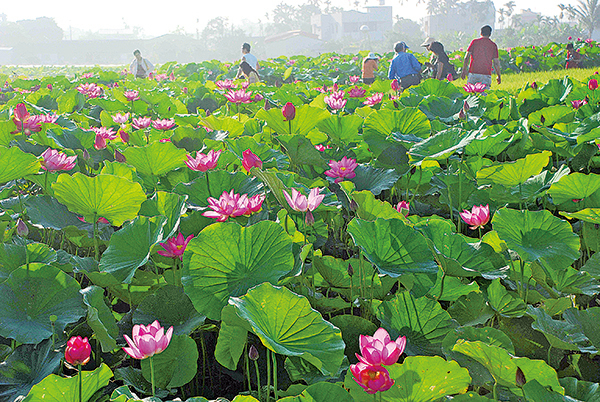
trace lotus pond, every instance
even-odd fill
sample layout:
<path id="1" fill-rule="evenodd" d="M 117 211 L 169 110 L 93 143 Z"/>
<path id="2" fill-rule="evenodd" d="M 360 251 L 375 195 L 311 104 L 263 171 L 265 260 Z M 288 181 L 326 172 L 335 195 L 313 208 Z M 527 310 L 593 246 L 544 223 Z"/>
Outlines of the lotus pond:
<path id="1" fill-rule="evenodd" d="M 0 380 L 0 401 L 226 401 L 411 401 L 598 401 L 600 397 L 600 305 L 600 91 L 595 75 L 581 81 L 570 78 L 527 84 L 516 95 L 493 89 L 481 94 L 478 88 L 429 79 L 399 94 L 385 80 L 366 87 L 349 77 L 333 83 L 325 78 L 276 86 L 231 81 L 200 64 L 193 72 L 173 63 L 163 66 L 154 79 L 142 80 L 100 69 L 72 78 L 54 74 L 38 79 L 14 78 L 0 102 Z"/>

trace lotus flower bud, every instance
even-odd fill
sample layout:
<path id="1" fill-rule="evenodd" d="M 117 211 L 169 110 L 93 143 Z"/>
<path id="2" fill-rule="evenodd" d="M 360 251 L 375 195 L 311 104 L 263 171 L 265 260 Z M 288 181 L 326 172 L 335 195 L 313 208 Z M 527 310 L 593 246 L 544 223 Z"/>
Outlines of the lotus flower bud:
<path id="1" fill-rule="evenodd" d="M 29 231 L 27 226 L 25 222 L 20 218 L 19 218 L 17 222 L 16 229 L 17 235 L 21 237 L 25 237 L 28 235 Z"/>
<path id="2" fill-rule="evenodd" d="M 351 264 L 352 263 L 348 263 L 348 267 L 347 271 L 349 276 L 352 277 L 354 273 L 354 270 Z"/>
<path id="3" fill-rule="evenodd" d="M 393 79 L 391 83 L 391 89 L 395 91 L 397 91 L 401 88 L 400 87 L 399 83 L 397 79 Z"/>
<path id="4" fill-rule="evenodd" d="M 65 359 L 69 364 L 74 365 L 81 365 L 85 364 L 90 360 L 91 348 L 87 337 L 82 339 L 80 335 L 76 337 L 72 337 L 67 343 L 67 346 L 65 350 Z"/>
<path id="5" fill-rule="evenodd" d="M 521 368 L 519 367 L 518 366 L 516 372 L 515 381 L 516 385 L 521 388 L 525 385 L 526 382 L 526 378 Z"/>
<path id="6" fill-rule="evenodd" d="M 84 149 L 82 154 L 82 158 L 86 161 L 88 161 L 90 158 L 89 152 L 86 150 L 88 149 Z"/>
<path id="7" fill-rule="evenodd" d="M 258 351 L 254 345 L 251 345 L 249 349 L 249 356 L 250 360 L 255 361 L 256 361 L 259 359 L 259 355 Z"/>
<path id="8" fill-rule="evenodd" d="M 499 109 L 502 109 L 504 106 L 504 102 L 502 101 L 499 105 Z"/>
<path id="9" fill-rule="evenodd" d="M 284 117 L 285 121 L 290 121 L 294 119 L 295 118 L 296 110 L 295 106 L 290 102 L 287 102 L 282 109 L 282 113 Z"/>
<path id="10" fill-rule="evenodd" d="M 268 111 L 269 109 L 270 111 L 271 107 L 270 103 L 268 99 L 265 99 L 265 102 L 264 109 Z"/>
<path id="11" fill-rule="evenodd" d="M 123 130 L 119 130 L 119 134 L 123 142 L 128 143 L 130 139 L 130 134 Z"/>
<path id="12" fill-rule="evenodd" d="M 124 163 L 126 162 L 126 158 L 119 150 L 115 150 L 115 154 L 114 157 L 117 162 Z"/>
<path id="13" fill-rule="evenodd" d="M 545 124 L 546 119 L 545 119 L 544 115 L 541 115 L 540 118 L 541 123 L 544 124 Z"/>
<path id="14" fill-rule="evenodd" d="M 590 90 L 594 90 L 598 88 L 598 81 L 595 79 L 591 79 L 588 83 L 588 87 Z"/>
<path id="15" fill-rule="evenodd" d="M 470 109 L 471 108 L 468 102 L 465 99 L 463 106 L 463 110 L 466 112 L 468 112 Z"/>
<path id="16" fill-rule="evenodd" d="M 466 112 L 465 114 L 464 109 L 461 109 L 459 112 L 458 116 L 460 120 L 462 120 L 466 119 Z"/>
<path id="17" fill-rule="evenodd" d="M 311 211 L 307 211 L 306 214 L 305 218 L 305 222 L 308 226 L 312 226 L 314 224 L 315 220 L 313 215 Z"/>

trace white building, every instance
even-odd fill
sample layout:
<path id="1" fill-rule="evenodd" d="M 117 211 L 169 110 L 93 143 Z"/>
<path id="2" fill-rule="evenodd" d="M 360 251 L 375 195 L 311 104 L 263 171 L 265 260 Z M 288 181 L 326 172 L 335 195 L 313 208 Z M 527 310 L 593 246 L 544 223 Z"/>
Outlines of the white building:
<path id="1" fill-rule="evenodd" d="M 318 56 L 322 52 L 323 41 L 319 39 L 317 35 L 298 30 L 294 30 L 270 36 L 264 39 L 265 57 L 270 58 L 275 58 L 281 56 L 285 56 L 302 55 L 314 57 Z"/>
<path id="2" fill-rule="evenodd" d="M 311 17 L 312 33 L 318 35 L 319 39 L 326 41 L 338 40 L 346 37 L 350 37 L 355 40 L 359 41 L 367 38 L 373 41 L 380 41 L 384 39 L 385 32 L 391 31 L 393 24 L 392 6 L 367 6 L 363 12 L 353 10 L 349 11 L 343 11 L 330 14 L 318 14 Z"/>

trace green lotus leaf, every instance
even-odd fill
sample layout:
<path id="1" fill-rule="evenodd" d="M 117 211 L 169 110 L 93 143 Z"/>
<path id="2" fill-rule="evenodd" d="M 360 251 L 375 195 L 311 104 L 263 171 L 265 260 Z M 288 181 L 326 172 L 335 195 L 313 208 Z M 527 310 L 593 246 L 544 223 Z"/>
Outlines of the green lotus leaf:
<path id="1" fill-rule="evenodd" d="M 500 279 L 497 279 L 492 282 L 488 288 L 488 297 L 490 306 L 499 314 L 505 317 L 522 317 L 526 310 L 526 306 L 525 302 L 513 293 L 507 291 L 505 287 L 501 283 Z"/>
<path id="2" fill-rule="evenodd" d="M 59 203 L 56 199 L 46 195 L 38 195 L 27 199 L 25 203 L 27 207 L 27 214 L 33 224 L 57 230 L 61 230 L 69 226 L 73 226 L 82 229 L 90 225 L 80 221 L 75 214 L 69 211 L 67 207 Z"/>
<path id="3" fill-rule="evenodd" d="M 333 401 L 340 402 L 355 402 L 352 397 L 342 386 L 326 382 L 320 382 L 307 387 L 300 395 L 292 397 L 292 396 L 279 399 L 278 402 L 329 402 Z"/>
<path id="4" fill-rule="evenodd" d="M 51 264 L 57 260 L 57 253 L 44 243 L 11 244 L 5 243 L 0 245 L 0 280 L 6 279 L 10 274 L 13 271 L 19 267 L 27 264 L 27 262 L 34 263 Z"/>
<path id="5" fill-rule="evenodd" d="M 344 350 L 345 346 L 339 329 L 327 321 L 316 311 L 312 309 L 309 302 L 305 297 L 297 295 L 284 287 L 275 287 L 268 283 L 264 283 L 249 290 L 246 295 L 239 297 L 231 297 L 228 302 L 236 308 L 237 315 L 248 322 L 252 330 L 266 347 L 278 354 L 300 357 L 317 367 L 324 374 L 333 375 L 337 373 L 344 358 Z"/>
<path id="6" fill-rule="evenodd" d="M 426 273 L 430 274 L 438 272 L 438 267 L 423 235 L 399 219 L 386 220 L 379 218 L 373 222 L 355 218 L 348 225 L 348 230 L 354 241 L 363 251 L 368 260 L 374 264 L 382 274 L 386 274 L 396 278 L 405 273 Z"/>
<path id="7" fill-rule="evenodd" d="M 93 331 L 95 336 L 100 341 L 104 354 L 117 348 L 116 339 L 120 333 L 116 322 L 111 310 L 106 304 L 104 298 L 104 289 L 97 286 L 90 286 L 80 291 L 83 296 L 84 303 L 88 306 L 87 317 L 87 323 Z"/>
<path id="8" fill-rule="evenodd" d="M 34 402 L 42 400 L 49 402 L 79 402 L 79 380 L 78 376 L 73 376 L 69 378 L 64 378 L 51 374 L 33 387 L 23 402 Z M 93 371 L 82 371 L 82 400 L 88 401 L 94 393 L 108 384 L 113 375 L 112 371 L 106 364 L 102 363 L 102 365 Z"/>
<path id="9" fill-rule="evenodd" d="M 249 149 L 263 161 L 263 168 L 275 167 L 279 169 L 285 169 L 289 166 L 289 161 L 285 154 L 282 153 L 282 151 L 274 149 L 267 145 L 262 143 L 258 143 L 253 137 L 243 136 L 238 138 L 227 140 L 228 148 L 233 154 L 238 157 L 240 161 L 243 159 L 243 152 Z M 319 152 L 313 148 L 314 151 Z"/>
<path id="10" fill-rule="evenodd" d="M 13 339 L 21 343 L 38 343 L 45 339 L 49 338 L 57 331 L 63 331 L 66 325 L 77 321 L 85 314 L 79 285 L 73 278 L 57 268 L 48 265 L 31 263 L 29 267 L 23 266 L 13 271 L 7 280 L 0 284 L 0 336 Z M 50 319 L 51 315 L 58 317 L 52 326 Z"/>
<path id="11" fill-rule="evenodd" d="M 470 292 L 469 294 L 462 296 L 454 303 L 447 310 L 450 315 L 463 326 L 472 325 L 484 324 L 495 314 L 489 306 L 481 293 Z"/>
<path id="12" fill-rule="evenodd" d="M 118 280 L 130 284 L 137 269 L 148 261 L 152 247 L 163 239 L 163 228 L 167 220 L 165 216 L 160 216 L 149 218 L 143 216 L 139 216 L 125 226 L 120 230 L 114 233 L 110 240 L 109 246 L 103 254 L 100 260 L 100 271 L 109 273 Z"/>
<path id="13" fill-rule="evenodd" d="M 582 381 L 572 377 L 566 377 L 560 379 L 560 383 L 565 389 L 565 395 L 566 395 L 580 401 L 585 402 L 600 402 L 600 384 L 586 381 Z"/>
<path id="14" fill-rule="evenodd" d="M 57 371 L 60 366 L 64 354 L 54 348 L 53 342 L 49 339 L 36 345 L 32 344 L 24 344 L 19 346 L 5 359 L 3 359 L 2 368 L 0 371 L 0 399 L 7 401 L 14 401 L 17 397 L 27 395 L 31 388 L 49 375 Z"/>
<path id="15" fill-rule="evenodd" d="M 589 197 L 597 191 L 600 187 L 600 175 L 592 174 L 586 175 L 582 173 L 572 173 L 562 177 L 558 182 L 553 184 L 548 191 L 548 193 L 552 198 L 553 203 L 557 205 L 575 199 L 584 199 Z"/>
<path id="16" fill-rule="evenodd" d="M 460 99 L 452 100 L 446 97 L 436 96 L 427 96 L 419 105 L 419 109 L 425 113 L 430 120 L 438 119 L 443 122 L 450 123 L 454 121 L 455 117 L 460 111 L 463 108 L 464 100 Z"/>
<path id="17" fill-rule="evenodd" d="M 495 133 L 484 131 L 484 134 L 478 134 L 465 148 L 465 153 L 469 155 L 478 155 L 482 157 L 486 155 L 495 156 L 499 154 L 510 145 L 510 141 L 514 134 L 507 130 L 503 129 Z"/>
<path id="18" fill-rule="evenodd" d="M 550 106 L 534 112 L 528 116 L 528 123 L 530 126 L 535 125 L 551 126 L 557 123 L 568 123 L 573 121 L 575 116 L 575 110 L 571 106 L 558 105 L 554 106 Z M 545 121 L 542 124 L 542 115 Z"/>
<path id="19" fill-rule="evenodd" d="M 596 224 L 600 224 L 600 208 L 586 208 L 582 210 L 575 212 L 568 212 L 560 211 L 559 213 L 569 219 L 573 219 L 573 218 L 581 220 L 585 222 Z"/>
<path id="20" fill-rule="evenodd" d="M 390 135 L 414 136 L 417 140 L 420 138 L 427 138 L 431 133 L 431 123 L 425 114 L 416 108 L 405 108 L 399 111 L 385 110 L 380 110 L 372 113 L 366 118 L 363 130 L 365 139 L 369 145 L 377 139 L 391 139 Z M 372 149 L 376 156 L 382 152 Z"/>
<path id="21" fill-rule="evenodd" d="M 540 259 L 545 268 L 552 267 L 563 268 L 569 265 L 579 257 L 579 249 L 580 245 L 579 238 L 573 231 L 569 223 L 554 216 L 548 210 L 536 211 L 523 211 L 503 208 L 495 212 L 492 222 L 493 227 L 500 239 L 505 241 L 509 248 L 516 251 L 524 260 L 532 262 Z"/>
<path id="22" fill-rule="evenodd" d="M 480 169 L 477 173 L 477 181 L 479 185 L 490 184 L 499 184 L 506 187 L 513 187 L 523 183 L 532 176 L 539 174 L 548 163 L 551 155 L 550 151 L 544 151 L 541 153 L 527 155 L 524 159 L 519 159 L 513 162 L 507 162 Z"/>
<path id="23" fill-rule="evenodd" d="M 155 385 L 160 388 L 169 389 L 183 386 L 192 380 L 196 374 L 197 370 L 197 363 L 199 355 L 198 348 L 195 341 L 187 335 L 173 335 L 168 347 L 161 353 L 153 356 L 153 360 L 155 377 Z M 151 377 L 150 362 L 148 358 L 141 361 L 142 373 L 146 381 L 151 381 Z"/>
<path id="24" fill-rule="evenodd" d="M 294 165 L 311 165 L 325 169 L 327 168 L 327 164 L 321 153 L 317 151 L 311 141 L 305 137 L 300 135 L 280 135 L 276 137 L 285 149 L 286 153 Z"/>
<path id="25" fill-rule="evenodd" d="M 367 165 L 359 165 L 355 170 L 356 176 L 351 180 L 355 185 L 356 191 L 368 190 L 375 196 L 379 195 L 382 191 L 392 188 L 401 175 L 393 169 L 377 169 Z"/>
<path id="26" fill-rule="evenodd" d="M 57 182 L 52 185 L 56 199 L 74 213 L 83 215 L 87 222 L 94 222 L 100 217 L 107 218 L 114 226 L 121 226 L 125 220 L 135 219 L 142 203 L 146 200 L 146 196 L 140 184 L 112 175 L 100 175 L 89 177 L 77 172 L 73 175 L 61 174 L 58 178 Z"/>
<path id="27" fill-rule="evenodd" d="M 387 202 L 376 199 L 374 195 L 370 191 L 364 190 L 366 191 L 354 192 L 350 195 L 354 199 L 358 205 L 358 208 L 356 212 L 358 217 L 362 219 L 372 221 L 378 218 L 391 219 L 389 218 L 405 219 L 392 205 Z"/>
<path id="28" fill-rule="evenodd" d="M 339 144 L 344 144 L 357 143 L 361 141 L 361 137 L 358 130 L 362 127 L 364 121 L 363 118 L 355 114 L 339 116 L 331 116 L 321 121 L 317 124 L 317 128 L 322 132 L 328 135 L 332 142 Z"/>
<path id="29" fill-rule="evenodd" d="M 176 194 L 188 195 L 188 202 L 198 206 L 204 207 L 208 206 L 207 198 L 212 197 L 218 199 L 224 191 L 230 192 L 232 189 L 236 193 L 252 196 L 262 192 L 263 184 L 256 177 L 249 177 L 241 172 L 232 173 L 220 170 L 216 170 L 202 173 L 193 181 L 189 183 L 179 183 L 173 190 Z"/>
<path id="30" fill-rule="evenodd" d="M 139 215 L 150 217 L 160 215 L 165 216 L 167 219 L 163 229 L 165 239 L 167 239 L 174 236 L 179 225 L 181 216 L 185 214 L 187 210 L 186 203 L 187 196 L 183 196 L 176 194 L 159 191 L 154 194 L 153 197 L 145 201 L 140 208 Z"/>
<path id="31" fill-rule="evenodd" d="M 246 324 L 246 322 L 237 316 L 233 306 L 228 305 L 223 308 L 221 315 L 221 325 L 215 349 L 215 358 L 220 364 L 229 369 L 235 371 L 237 368 L 239 360 L 246 347 L 248 339 L 248 330 L 250 329 Z"/>
<path id="32" fill-rule="evenodd" d="M 221 312 L 230 296 L 242 296 L 252 287 L 263 282 L 277 283 L 279 279 L 289 273 L 294 268 L 294 257 L 292 251 L 292 241 L 280 225 L 272 221 L 262 221 L 254 225 L 245 228 L 234 222 L 216 223 L 205 228 L 189 243 L 184 254 L 184 264 L 182 281 L 186 293 L 190 298 L 197 311 L 212 319 L 219 319 Z"/>
<path id="33" fill-rule="evenodd" d="M 33 154 L 27 153 L 15 146 L 8 148 L 0 145 L 0 184 L 13 180 L 22 178 L 29 175 L 38 173 L 41 167 L 40 162 Z"/>
<path id="34" fill-rule="evenodd" d="M 177 168 L 184 167 L 184 162 L 186 159 L 186 150 L 175 147 L 171 142 L 154 142 L 143 147 L 127 147 L 123 153 L 127 160 L 127 164 L 135 167 L 138 172 L 142 174 L 157 176 L 162 176 L 171 171 Z"/>
<path id="35" fill-rule="evenodd" d="M 166 328 L 173 326 L 175 335 L 187 335 L 204 323 L 205 317 L 199 314 L 194 308 L 189 298 L 184 292 L 182 288 L 172 285 L 167 285 L 158 289 L 154 294 L 148 295 L 136 309 L 133 315 L 133 323 L 147 325 L 157 320 Z"/>
<path id="36" fill-rule="evenodd" d="M 518 395 L 521 393 L 516 383 L 516 377 L 517 367 L 522 370 L 526 379 L 538 379 L 542 385 L 562 394 L 564 391 L 559 382 L 556 371 L 542 360 L 533 360 L 523 357 L 516 357 L 512 355 L 504 349 L 495 345 L 490 345 L 480 341 L 472 341 L 458 340 L 452 350 L 461 353 L 470 357 L 482 364 L 490 373 L 498 385 L 510 388 L 510 390 Z"/>
<path id="37" fill-rule="evenodd" d="M 600 331 L 598 331 L 598 323 L 600 319 L 600 307 L 592 307 L 585 310 L 578 310 L 574 308 L 570 308 L 563 313 L 563 318 L 570 324 L 574 326 L 578 331 L 583 333 L 591 342 L 596 349 L 600 350 Z"/>
<path id="38" fill-rule="evenodd" d="M 452 83 L 442 80 L 433 80 L 429 79 L 427 80 L 423 80 L 419 85 L 409 88 L 409 92 L 413 94 L 425 96 L 446 97 L 452 99 L 463 96 L 461 90 Z"/>
<path id="39" fill-rule="evenodd" d="M 576 351 L 580 351 L 584 353 L 596 353 L 597 349 L 593 346 L 588 338 L 581 332 L 582 328 L 566 321 L 559 320 L 555 320 L 542 309 L 527 306 L 527 314 L 535 320 L 532 324 L 532 328 L 542 332 L 552 347 L 565 350 Z"/>
<path id="40" fill-rule="evenodd" d="M 343 340 L 346 346 L 345 350 L 345 354 L 351 357 L 353 361 L 356 361 L 354 357 L 356 353 L 361 354 L 359 342 L 360 335 L 373 335 L 378 328 L 374 323 L 364 318 L 353 315 L 343 314 L 341 315 L 337 315 L 331 318 L 330 322 L 341 330 Z"/>
<path id="41" fill-rule="evenodd" d="M 280 109 L 274 108 L 269 110 L 261 109 L 256 113 L 255 118 L 266 121 L 269 128 L 279 134 L 297 134 L 305 137 L 309 132 L 313 130 L 319 122 L 330 116 L 329 112 L 321 108 L 308 105 L 297 106 L 295 118 L 291 122 L 291 133 L 289 122 L 285 121 Z"/>
<path id="42" fill-rule="evenodd" d="M 392 299 L 381 304 L 376 313 L 384 328 L 388 330 L 394 339 L 398 336 L 406 336 L 407 340 L 406 350 L 411 354 L 435 354 L 439 353 L 442 341 L 447 334 L 455 328 L 457 324 L 437 301 L 424 297 L 416 298 L 407 291 L 398 294 Z"/>

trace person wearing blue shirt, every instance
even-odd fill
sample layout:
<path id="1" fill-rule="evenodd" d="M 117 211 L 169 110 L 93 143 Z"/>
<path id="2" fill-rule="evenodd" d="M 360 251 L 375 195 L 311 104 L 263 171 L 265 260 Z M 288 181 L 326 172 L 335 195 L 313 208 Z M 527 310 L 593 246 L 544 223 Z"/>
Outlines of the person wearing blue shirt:
<path id="1" fill-rule="evenodd" d="M 407 53 L 406 50 L 408 47 L 405 42 L 397 42 L 394 47 L 396 54 L 389 66 L 388 79 L 397 79 L 399 82 L 403 90 L 411 86 L 418 85 L 421 79 L 420 77 L 421 65 L 412 53 Z"/>

